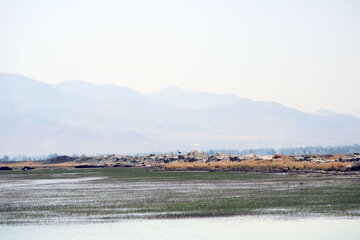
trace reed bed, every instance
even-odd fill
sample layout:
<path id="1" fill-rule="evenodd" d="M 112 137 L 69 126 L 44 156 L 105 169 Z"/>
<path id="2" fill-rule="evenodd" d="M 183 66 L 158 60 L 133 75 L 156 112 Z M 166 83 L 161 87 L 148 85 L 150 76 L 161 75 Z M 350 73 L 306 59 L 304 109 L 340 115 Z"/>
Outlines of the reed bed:
<path id="1" fill-rule="evenodd" d="M 312 170 L 341 171 L 345 171 L 350 162 L 335 162 L 319 163 L 307 161 L 295 161 L 290 159 L 284 158 L 286 159 L 280 158 L 281 159 L 265 160 L 245 160 L 238 162 L 226 161 L 222 161 L 205 163 L 191 162 L 186 162 L 182 161 L 171 163 L 164 164 L 164 168 L 170 170 L 187 170 L 185 169 L 204 170 L 228 169 L 230 170 L 254 170 L 258 169 L 265 170 Z"/>

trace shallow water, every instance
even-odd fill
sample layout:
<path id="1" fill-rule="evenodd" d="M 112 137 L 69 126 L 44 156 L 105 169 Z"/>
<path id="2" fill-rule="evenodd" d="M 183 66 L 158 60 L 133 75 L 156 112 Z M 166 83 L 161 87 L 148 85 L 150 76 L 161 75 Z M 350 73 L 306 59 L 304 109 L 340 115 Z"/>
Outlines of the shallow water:
<path id="1" fill-rule="evenodd" d="M 124 229 L 136 226 L 137 222 L 150 226 L 154 223 L 170 226 L 157 231 L 166 232 L 173 224 L 179 225 L 177 220 L 168 220 L 145 222 L 146 219 L 167 219 L 207 216 L 258 216 L 258 218 L 250 217 L 240 223 L 240 227 L 249 221 L 260 229 L 264 228 L 268 223 L 257 224 L 270 216 L 281 216 L 294 220 L 298 217 L 309 219 L 321 217 L 338 221 L 340 218 L 360 216 L 360 177 L 356 175 L 305 175 L 288 175 L 222 172 L 158 172 L 145 169 L 122 169 L 106 169 L 74 171 L 70 170 L 49 170 L 0 174 L 0 224 L 8 225 L 55 226 L 62 226 L 61 232 L 69 231 L 73 233 L 76 228 L 82 229 L 83 224 L 94 224 L 96 230 L 100 223 L 106 229 L 115 224 L 121 229 L 126 222 Z M 199 225 L 191 220 L 186 220 L 192 224 Z M 202 218 L 197 221 L 201 222 L 206 218 Z M 26 233 L 26 229 L 19 231 Z M 229 233 L 235 230 L 229 229 Z M 228 223 L 233 226 L 233 222 Z"/>
<path id="2" fill-rule="evenodd" d="M 19 240 L 44 239 L 60 240 L 69 239 L 85 240 L 98 239 L 124 239 L 128 240 L 135 239 L 182 239 L 193 240 L 205 239 L 209 240 L 214 239 L 218 240 L 221 239 L 288 239 L 299 240 L 308 239 L 321 240 L 344 239 L 351 240 L 359 239 L 360 233 L 360 218 L 343 218 L 333 217 L 325 218 L 321 217 L 303 218 L 289 217 L 291 218 L 282 218 L 274 216 L 270 217 L 259 217 L 250 216 L 246 217 L 235 217 L 201 218 L 146 220 L 144 219 L 136 220 L 124 220 L 114 223 L 69 224 L 51 225 L 0 225 L 1 240 L 6 240 L 15 239 Z"/>
<path id="3" fill-rule="evenodd" d="M 67 178 L 52 179 L 48 179 L 28 180 L 18 180 L 14 182 L 10 183 L 6 181 L 0 181 L 1 187 L 2 188 L 3 188 L 24 187 L 40 185 L 64 184 L 69 183 L 74 183 L 86 181 L 100 180 L 106 178 L 104 177 L 81 177 L 83 178 L 78 178 L 70 179 L 72 178 L 67 179 Z"/>

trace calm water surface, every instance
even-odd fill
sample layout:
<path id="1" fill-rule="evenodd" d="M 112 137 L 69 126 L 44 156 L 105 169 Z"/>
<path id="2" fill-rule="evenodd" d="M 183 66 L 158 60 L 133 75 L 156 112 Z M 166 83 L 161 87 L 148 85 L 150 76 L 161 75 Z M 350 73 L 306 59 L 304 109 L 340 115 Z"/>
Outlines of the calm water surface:
<path id="1" fill-rule="evenodd" d="M 89 240 L 94 239 L 155 239 L 159 240 L 166 239 L 204 239 L 208 240 L 215 239 L 290 239 L 299 240 L 308 239 L 325 240 L 339 239 L 356 240 L 360 239 L 360 218 L 341 218 L 333 217 L 325 218 L 321 217 L 303 218 L 290 217 L 286 219 L 272 216 L 273 217 L 236 217 L 204 218 L 175 219 L 157 220 L 126 220 L 114 223 L 69 224 L 53 225 L 0 225 L 0 232 L 2 240 L 24 239 L 28 240 L 35 239 L 39 240 L 44 239 L 48 240 L 65 239 Z"/>

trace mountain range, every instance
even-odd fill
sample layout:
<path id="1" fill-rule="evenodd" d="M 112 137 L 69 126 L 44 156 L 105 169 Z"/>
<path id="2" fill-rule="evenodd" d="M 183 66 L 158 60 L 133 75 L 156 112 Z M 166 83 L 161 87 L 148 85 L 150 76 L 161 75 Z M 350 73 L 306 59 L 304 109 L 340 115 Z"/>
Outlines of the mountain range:
<path id="1" fill-rule="evenodd" d="M 82 81 L 67 81 L 54 85 L 41 82 L 17 74 L 0 73 L 0 155 L 17 155 L 24 154 L 31 155 L 56 153 L 60 154 L 129 153 L 137 153 L 182 150 L 220 148 L 287 147 L 291 146 L 352 144 L 360 142 L 360 118 L 349 115 L 339 114 L 325 110 L 320 110 L 313 113 L 307 113 L 272 102 L 255 101 L 232 94 L 221 95 L 201 92 L 186 91 L 174 86 L 168 87 L 152 94 L 144 95 L 129 88 L 112 85 L 97 85 Z"/>

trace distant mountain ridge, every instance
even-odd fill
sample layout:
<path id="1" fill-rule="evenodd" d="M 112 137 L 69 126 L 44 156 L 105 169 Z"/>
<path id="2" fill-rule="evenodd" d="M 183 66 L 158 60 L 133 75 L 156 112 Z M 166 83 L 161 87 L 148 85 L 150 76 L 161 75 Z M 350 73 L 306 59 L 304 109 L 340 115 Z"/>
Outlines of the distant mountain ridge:
<path id="1" fill-rule="evenodd" d="M 68 81 L 53 85 L 44 83 L 14 74 L 0 73 L 0 154 L 5 154 L 90 153 L 112 152 L 117 153 L 134 153 L 180 150 L 189 150 L 197 146 L 204 150 L 211 148 L 289 147 L 290 146 L 352 144 L 360 142 L 360 119 L 349 115 L 322 113 L 305 113 L 274 102 L 258 102 L 231 94 L 222 95 L 199 92 L 189 92 L 173 86 L 161 90 L 152 94 L 144 95 L 129 88 L 112 85 L 97 85 L 81 81 Z"/>
<path id="2" fill-rule="evenodd" d="M 196 91 L 185 91 L 182 89 L 174 86 L 170 86 L 151 94 L 147 96 L 151 101 L 157 102 L 173 107 L 183 109 L 204 109 L 212 107 L 219 106 L 228 105 L 242 99 L 242 98 L 233 94 L 215 94 Z"/>
<path id="3" fill-rule="evenodd" d="M 312 113 L 319 116 L 334 116 L 338 114 L 338 113 L 325 109 L 319 109 L 316 111 Z"/>

